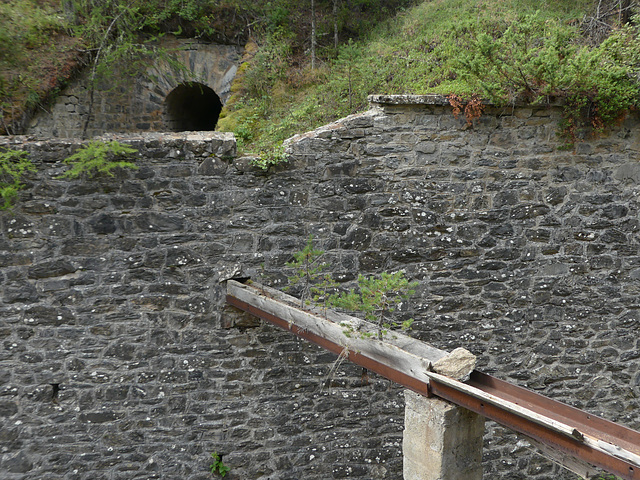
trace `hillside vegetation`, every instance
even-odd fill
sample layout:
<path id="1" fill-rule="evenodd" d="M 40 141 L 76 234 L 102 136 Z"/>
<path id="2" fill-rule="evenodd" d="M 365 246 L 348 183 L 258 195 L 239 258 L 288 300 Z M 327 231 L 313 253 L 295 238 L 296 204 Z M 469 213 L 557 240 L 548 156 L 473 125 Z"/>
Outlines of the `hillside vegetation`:
<path id="1" fill-rule="evenodd" d="M 460 105 L 484 99 L 498 103 L 563 101 L 566 105 L 563 132 L 569 144 L 582 134 L 585 127 L 599 132 L 638 106 L 640 75 L 639 5 L 635 0 L 413 0 L 275 0 L 258 2 L 245 0 L 14 0 L 0 4 L 0 132 L 19 133 L 30 111 L 48 106 L 46 101 L 81 64 L 91 69 L 93 79 L 108 78 L 115 64 L 143 58 L 150 50 L 158 55 L 155 40 L 169 34 L 247 45 L 247 54 L 234 86 L 234 94 L 223 110 L 218 129 L 234 131 L 243 151 L 260 155 L 263 168 L 282 159 L 282 140 L 367 107 L 367 94 L 407 94 L 442 93 Z"/>
<path id="2" fill-rule="evenodd" d="M 312 30 L 314 58 L 326 58 L 328 49 L 335 52 L 337 43 L 346 38 L 358 38 L 381 20 L 392 16 L 396 10 L 412 4 L 416 0 L 315 0 L 311 1 L 277 0 L 261 1 L 241 0 L 1 0 L 0 5 L 0 133 L 20 134 L 34 109 L 47 109 L 47 103 L 79 68 L 88 68 L 93 87 L 103 80 L 110 85 L 127 79 L 112 75 L 115 65 L 135 75 L 137 62 L 147 54 L 164 55 L 168 53 L 157 47 L 157 40 L 167 34 L 189 38 L 198 37 L 218 42 L 245 45 L 248 39 L 255 39 L 260 43 L 277 31 L 284 32 L 292 47 L 288 52 L 287 65 L 294 66 L 307 61 L 304 51 L 309 49 Z"/>
<path id="3" fill-rule="evenodd" d="M 54 94 L 73 73 L 78 66 L 79 55 L 78 40 L 67 34 L 67 24 L 58 0 L 15 0 L 13 1 L 0 1 L 0 134 L 13 133 L 20 133 L 31 112 L 38 108 L 44 108 L 43 100 Z"/>
<path id="4" fill-rule="evenodd" d="M 432 0 L 398 13 L 394 18 L 381 23 L 362 39 L 344 42 L 315 69 L 291 65 L 287 53 L 291 45 L 286 35 L 277 31 L 265 37 L 244 75 L 236 85 L 237 94 L 228 105 L 221 126 L 234 132 L 248 150 L 262 153 L 268 159 L 272 146 L 292 135 L 366 108 L 367 94 L 455 94 L 463 101 L 478 97 L 502 104 L 517 102 L 542 103 L 555 100 L 565 101 L 565 122 L 561 132 L 571 144 L 586 126 L 591 131 L 604 129 L 638 106 L 640 71 L 640 42 L 638 37 L 637 2 L 570 0 L 543 2 L 539 0 Z"/>

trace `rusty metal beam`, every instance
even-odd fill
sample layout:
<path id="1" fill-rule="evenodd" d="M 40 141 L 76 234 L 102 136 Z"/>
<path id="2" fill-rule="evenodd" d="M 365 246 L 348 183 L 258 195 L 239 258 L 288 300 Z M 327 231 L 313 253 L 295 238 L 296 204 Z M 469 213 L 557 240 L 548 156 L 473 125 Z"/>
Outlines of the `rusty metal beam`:
<path id="1" fill-rule="evenodd" d="M 581 433 L 593 436 L 597 436 L 603 441 L 614 444 L 628 451 L 640 455 L 640 432 L 631 429 L 588 413 L 582 410 L 554 400 L 521 387 L 509 383 L 478 371 L 474 371 L 467 383 L 488 393 L 499 393 L 500 397 L 515 404 L 536 411 L 544 411 L 547 417 L 571 425 Z"/>
<path id="2" fill-rule="evenodd" d="M 322 347 L 384 377 L 420 394 L 428 396 L 434 395 L 455 403 L 546 445 L 567 455 L 597 466 L 626 480 L 640 480 L 640 433 L 559 402 L 477 371 L 473 372 L 469 381 L 464 383 L 433 374 L 428 382 L 410 375 L 357 351 L 353 351 L 316 333 L 299 327 L 291 322 L 231 295 L 226 296 L 227 303 L 258 317 Z M 534 420 L 543 416 L 551 426 L 545 425 L 544 421 Z M 566 428 L 552 428 L 556 424 Z M 518 410 L 530 413 L 523 415 Z"/>
<path id="3" fill-rule="evenodd" d="M 328 340 L 307 330 L 301 329 L 295 325 L 290 325 L 287 321 L 227 294 L 226 299 L 227 303 L 247 312 L 294 334 L 299 337 L 316 344 L 327 350 L 339 355 L 343 356 L 352 362 L 414 391 L 423 395 L 428 395 L 428 391 L 429 387 L 428 383 L 418 380 L 366 356 L 358 352 L 349 350 L 345 351 L 345 347 Z"/>
<path id="4" fill-rule="evenodd" d="M 603 440 L 613 445 L 631 447 L 630 451 L 637 450 L 640 443 L 631 446 L 628 437 L 638 437 L 639 433 L 603 419 L 586 413 L 562 403 L 545 397 L 517 386 L 519 392 L 515 394 L 513 390 L 507 395 L 499 388 L 508 383 L 474 370 L 469 384 L 482 391 L 496 396 L 517 405 L 525 405 L 529 409 L 539 414 L 556 420 L 574 428 L 574 435 L 562 434 L 553 429 L 527 419 L 500 406 L 490 403 L 467 392 L 463 392 L 432 378 L 430 382 L 430 390 L 432 394 L 466 408 L 517 432 L 529 437 L 562 452 L 567 455 L 597 466 L 625 480 L 640 480 L 640 469 L 634 464 L 594 448 L 585 442 L 584 435 Z M 577 411 L 584 417 L 582 422 L 574 422 Z M 568 416 L 563 416 L 566 411 L 570 411 Z"/>

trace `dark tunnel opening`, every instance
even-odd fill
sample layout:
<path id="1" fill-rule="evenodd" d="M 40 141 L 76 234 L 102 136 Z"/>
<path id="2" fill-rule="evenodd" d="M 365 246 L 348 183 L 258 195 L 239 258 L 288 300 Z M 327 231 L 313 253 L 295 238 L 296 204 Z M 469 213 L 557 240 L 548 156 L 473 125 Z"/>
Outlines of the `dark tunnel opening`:
<path id="1" fill-rule="evenodd" d="M 222 107 L 221 100 L 214 90 L 203 84 L 192 82 L 188 82 L 179 85 L 168 94 L 165 100 L 166 106 L 167 123 L 170 130 L 175 131 L 211 131 L 215 129 Z"/>

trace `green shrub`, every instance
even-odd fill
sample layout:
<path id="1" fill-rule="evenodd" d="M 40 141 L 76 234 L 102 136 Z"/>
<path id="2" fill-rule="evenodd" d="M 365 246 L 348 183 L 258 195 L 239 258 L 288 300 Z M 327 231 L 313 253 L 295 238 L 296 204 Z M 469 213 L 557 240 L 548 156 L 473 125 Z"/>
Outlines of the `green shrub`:
<path id="1" fill-rule="evenodd" d="M 379 276 L 372 276 L 366 277 L 362 275 L 358 275 L 358 289 L 334 296 L 332 300 L 333 305 L 355 312 L 364 312 L 365 318 L 376 325 L 378 338 L 381 339 L 391 329 L 400 328 L 404 330 L 410 329 L 414 319 L 398 322 L 388 316 L 415 292 L 415 288 L 419 282 L 410 282 L 405 278 L 403 270 L 393 273 L 384 272 Z"/>
<path id="2" fill-rule="evenodd" d="M 600 45 L 593 47 L 585 44 L 576 27 L 542 18 L 537 14 L 523 16 L 513 22 L 502 32 L 481 32 L 471 41 L 467 50 L 459 54 L 458 61 L 458 72 L 472 88 L 497 104 L 506 104 L 520 102 L 543 104 L 552 99 L 560 99 L 565 103 L 562 134 L 572 141 L 576 138 L 578 129 L 584 126 L 599 131 L 614 124 L 639 102 L 640 86 L 637 80 L 640 73 L 640 40 L 635 29 L 628 26 L 616 30 Z"/>
<path id="3" fill-rule="evenodd" d="M 28 158 L 28 152 L 9 149 L 0 153 L 0 195 L 3 201 L 0 209 L 5 210 L 11 207 L 18 192 L 24 185 L 21 180 L 25 173 L 36 170 L 34 165 Z"/>
<path id="4" fill-rule="evenodd" d="M 138 151 L 134 148 L 127 146 L 116 141 L 107 142 L 99 141 L 91 141 L 74 154 L 64 160 L 65 163 L 72 165 L 72 168 L 60 176 L 62 178 L 77 178 L 81 176 L 87 176 L 89 179 L 102 174 L 113 176 L 113 170 L 116 168 L 127 168 L 136 169 L 139 167 L 125 159 Z"/>
<path id="5" fill-rule="evenodd" d="M 211 473 L 215 475 L 217 474 L 221 476 L 221 477 L 225 477 L 228 472 L 230 471 L 230 467 L 229 467 L 223 463 L 222 458 L 216 451 L 210 454 L 214 462 L 210 466 Z"/>
<path id="6" fill-rule="evenodd" d="M 33 49 L 51 41 L 51 33 L 64 30 L 64 22 L 53 8 L 35 0 L 22 0 L 10 2 L 0 2 L 0 60 L 4 60 L 11 64 L 15 62 L 26 54 L 25 49 Z"/>
<path id="7" fill-rule="evenodd" d="M 288 158 L 285 152 L 285 149 L 281 142 L 270 148 L 261 149 L 258 156 L 253 160 L 252 164 L 266 171 L 272 166 L 287 162 Z"/>
<path id="8" fill-rule="evenodd" d="M 267 36 L 264 42 L 251 61 L 251 67 L 246 70 L 242 80 L 242 86 L 247 97 L 258 99 L 268 97 L 276 82 L 285 78 L 287 71 L 289 59 L 291 56 L 291 36 L 282 28 L 277 28 L 275 31 Z"/>

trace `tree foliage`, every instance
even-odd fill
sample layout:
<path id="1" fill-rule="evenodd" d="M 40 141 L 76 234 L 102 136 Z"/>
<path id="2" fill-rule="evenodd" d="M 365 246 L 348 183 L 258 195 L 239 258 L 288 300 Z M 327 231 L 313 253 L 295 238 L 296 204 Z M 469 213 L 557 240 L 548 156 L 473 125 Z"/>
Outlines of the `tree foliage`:
<path id="1" fill-rule="evenodd" d="M 4 202 L 0 206 L 0 210 L 5 210 L 11 207 L 15 198 L 24 185 L 22 181 L 24 175 L 28 172 L 37 170 L 28 157 L 28 152 L 10 149 L 5 151 L 0 152 L 0 196 Z"/>
<path id="2" fill-rule="evenodd" d="M 640 92 L 640 43 L 637 28 L 627 25 L 616 30 L 600 44 L 594 47 L 586 44 L 575 26 L 567 25 L 543 18 L 538 13 L 520 17 L 504 30 L 492 33 L 479 32 L 458 58 L 458 73 L 485 98 L 499 104 L 522 102 L 538 104 L 560 99 L 564 102 L 565 134 L 575 140 L 577 128 L 585 125 L 600 130 L 614 123 L 633 107 L 637 105 Z"/>
<path id="3" fill-rule="evenodd" d="M 392 317 L 392 313 L 397 309 L 413 295 L 418 282 L 410 282 L 404 275 L 403 270 L 392 273 L 383 272 L 378 276 L 358 276 L 358 288 L 339 295 L 335 295 L 332 299 L 332 304 L 350 311 L 364 313 L 365 318 L 376 325 L 378 338 L 382 339 L 389 330 L 399 328 L 406 330 L 412 325 L 413 319 L 398 322 Z"/>
<path id="4" fill-rule="evenodd" d="M 402 271 L 391 273 L 384 272 L 377 276 L 367 276 L 359 275 L 357 288 L 341 292 L 337 291 L 338 284 L 333 279 L 330 273 L 324 272 L 328 266 L 323 259 L 324 252 L 314 247 L 313 236 L 309 236 L 305 248 L 293 254 L 294 260 L 286 264 L 292 271 L 292 275 L 288 277 L 289 285 L 286 290 L 295 289 L 299 295 L 301 308 L 312 302 L 322 305 L 325 309 L 329 307 L 337 307 L 353 312 L 362 312 L 367 320 L 375 324 L 378 338 L 382 339 L 389 330 L 400 328 L 407 331 L 414 320 L 396 321 L 391 314 L 413 295 L 418 282 L 410 282 Z M 359 332 L 364 336 L 371 336 L 371 332 Z M 353 330 L 345 333 L 352 334 Z"/>
<path id="5" fill-rule="evenodd" d="M 125 159 L 138 152 L 133 148 L 115 141 L 108 142 L 98 141 L 91 141 L 80 149 L 74 154 L 63 161 L 73 167 L 60 176 L 63 178 L 77 178 L 83 176 L 91 178 L 101 175 L 113 176 L 113 170 L 117 168 L 124 168 L 137 169 L 137 165 Z"/>
<path id="6" fill-rule="evenodd" d="M 328 266 L 322 259 L 324 252 L 314 247 L 313 236 L 309 236 L 305 247 L 300 251 L 294 253 L 294 260 L 285 264 L 292 270 L 292 274 L 289 278 L 290 287 L 295 287 L 299 289 L 300 301 L 301 308 L 312 301 L 318 303 L 322 303 L 326 307 L 329 300 L 329 294 L 328 290 L 335 287 L 335 283 L 332 279 L 329 273 L 324 272 Z"/>

